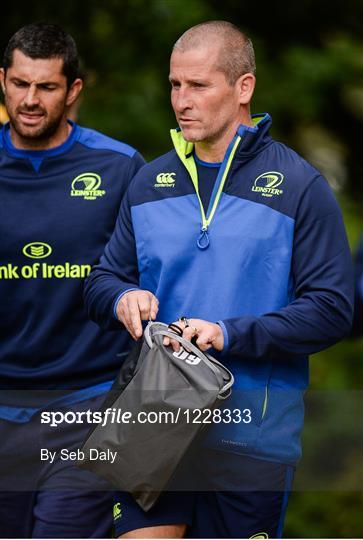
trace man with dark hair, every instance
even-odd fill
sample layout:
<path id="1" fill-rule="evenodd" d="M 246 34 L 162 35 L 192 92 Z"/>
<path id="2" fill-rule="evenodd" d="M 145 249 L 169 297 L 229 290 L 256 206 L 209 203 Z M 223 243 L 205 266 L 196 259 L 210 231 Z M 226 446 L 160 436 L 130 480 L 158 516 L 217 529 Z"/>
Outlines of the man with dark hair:
<path id="1" fill-rule="evenodd" d="M 90 426 L 86 421 L 52 424 L 47 419 L 51 411 L 71 420 L 78 414 L 83 418 L 99 407 L 129 347 L 129 338 L 126 332 L 103 332 L 88 319 L 82 300 L 82 282 L 100 255 L 113 230 L 120 202 L 131 179 L 144 162 L 139 153 L 131 147 L 92 130 L 83 128 L 66 118 L 67 112 L 75 103 L 82 88 L 77 50 L 73 38 L 57 26 L 40 23 L 25 26 L 11 38 L 5 52 L 0 80 L 10 121 L 0 131 L 1 264 L 0 268 L 1 306 L 0 374 L 1 384 L 0 413 L 1 450 L 0 463 L 0 536 L 10 538 L 96 538 L 108 536 L 112 525 L 112 500 L 109 487 L 99 483 L 94 476 L 75 468 L 71 451 L 77 451 Z"/>
<path id="2" fill-rule="evenodd" d="M 77 48 L 73 37 L 58 26 L 42 23 L 36 23 L 25 26 L 15 33 L 9 41 L 5 50 L 3 57 L 3 68 L 5 72 L 12 66 L 14 60 L 13 55 L 16 50 L 20 51 L 26 56 L 35 60 L 40 59 L 58 58 L 63 60 L 62 64 L 61 73 L 66 77 L 68 89 L 80 75 L 80 68 Z"/>
<path id="3" fill-rule="evenodd" d="M 340 211 L 327 182 L 320 173 L 288 147 L 273 140 L 268 132 L 272 121 L 268 114 L 250 115 L 250 105 L 255 85 L 253 49 L 250 40 L 233 25 L 224 21 L 212 21 L 189 29 L 177 42 L 172 53 L 170 67 L 171 99 L 179 128 L 171 132 L 174 149 L 150 163 L 138 172 L 122 203 L 115 231 L 100 261 L 86 281 L 85 299 L 90 314 L 95 321 L 113 327 L 119 320 L 137 340 L 143 335 L 142 322 L 150 318 L 179 325 L 187 339 L 194 339 L 202 350 L 211 349 L 235 375 L 235 383 L 231 398 L 224 403 L 221 421 L 210 428 L 196 459 L 195 478 L 199 476 L 200 493 L 196 493 L 190 537 L 268 538 L 280 536 L 295 465 L 300 456 L 300 437 L 303 421 L 303 394 L 308 382 L 308 355 L 331 345 L 348 333 L 351 325 L 353 296 L 350 254 Z M 127 519 L 116 515 L 116 532 L 123 535 L 128 528 Z M 139 537 L 150 537 L 151 533 L 140 530 L 133 533 Z M 165 339 L 165 344 L 178 351 L 178 344 Z M 174 535 L 183 536 L 186 527 L 180 525 Z M 157 536 L 167 536 L 167 532 L 159 530 Z"/>

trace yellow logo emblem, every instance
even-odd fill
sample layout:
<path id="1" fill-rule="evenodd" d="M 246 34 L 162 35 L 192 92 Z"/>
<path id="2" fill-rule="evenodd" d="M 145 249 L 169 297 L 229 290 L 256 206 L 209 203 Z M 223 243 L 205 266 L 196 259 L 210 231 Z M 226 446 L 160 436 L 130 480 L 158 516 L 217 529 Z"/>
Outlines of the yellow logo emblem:
<path id="1" fill-rule="evenodd" d="M 122 514 L 122 512 L 120 508 L 121 503 L 116 503 L 113 507 L 113 514 L 114 520 L 121 518 Z"/>
<path id="2" fill-rule="evenodd" d="M 48 257 L 52 252 L 52 248 L 47 244 L 42 242 L 33 242 L 24 246 L 23 250 L 22 250 L 24 255 L 30 258 L 35 259 L 40 259 Z"/>
<path id="3" fill-rule="evenodd" d="M 263 196 L 267 197 L 278 196 L 282 194 L 283 190 L 277 188 L 281 185 L 284 180 L 284 177 L 282 173 L 274 171 L 270 171 L 262 174 L 255 179 L 252 191 L 259 193 Z"/>
<path id="4" fill-rule="evenodd" d="M 269 538 L 268 534 L 264 532 L 260 532 L 250 537 L 250 539 L 256 539 L 254 540 L 261 539 L 267 539 Z"/>
<path id="5" fill-rule="evenodd" d="M 10 263 L 5 263 L 0 266 L 0 280 L 19 279 L 70 279 L 83 279 L 90 274 L 91 268 L 91 264 L 73 264 L 67 261 L 62 264 L 50 264 L 49 260 L 46 262 L 33 262 L 27 261 L 27 264 L 21 266 Z M 43 259 L 50 256 L 53 251 L 51 246 L 43 242 L 31 242 L 23 247 L 22 252 L 26 257 L 33 259 Z"/>
<path id="6" fill-rule="evenodd" d="M 78 176 L 72 181 L 71 190 L 71 197 L 82 197 L 86 200 L 94 200 L 98 197 L 105 195 L 105 190 L 100 190 L 99 188 L 101 184 L 101 178 L 98 174 L 94 173 L 83 173 Z"/>

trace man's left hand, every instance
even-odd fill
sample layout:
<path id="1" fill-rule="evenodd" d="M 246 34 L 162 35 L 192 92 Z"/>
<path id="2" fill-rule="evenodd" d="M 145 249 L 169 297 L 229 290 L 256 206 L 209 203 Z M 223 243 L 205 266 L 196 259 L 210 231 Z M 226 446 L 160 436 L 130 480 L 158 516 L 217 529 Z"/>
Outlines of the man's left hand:
<path id="1" fill-rule="evenodd" d="M 218 324 L 199 319 L 188 319 L 186 323 L 180 320 L 174 323 L 177 326 L 183 330 L 183 337 L 188 340 L 191 341 L 193 337 L 197 336 L 196 345 L 203 351 L 212 348 L 212 347 L 218 351 L 222 351 L 224 344 L 224 337 L 222 329 Z M 165 336 L 163 344 L 166 346 L 171 346 L 175 352 L 180 350 L 180 343 Z"/>

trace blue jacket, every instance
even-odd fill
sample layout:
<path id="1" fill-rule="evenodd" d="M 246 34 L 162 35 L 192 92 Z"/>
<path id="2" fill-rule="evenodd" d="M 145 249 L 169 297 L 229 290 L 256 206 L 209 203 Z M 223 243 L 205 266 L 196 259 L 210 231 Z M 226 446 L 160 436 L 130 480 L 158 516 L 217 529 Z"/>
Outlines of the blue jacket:
<path id="1" fill-rule="evenodd" d="M 308 355 L 330 346 L 349 332 L 352 318 L 353 294 L 351 259 L 341 214 L 330 188 L 320 173 L 293 151 L 269 136 L 270 117 L 266 114 L 254 117 L 255 128 L 240 126 L 225 155 L 206 216 L 199 199 L 197 174 L 193 154 L 193 144 L 185 141 L 180 130 L 171 131 L 175 149 L 143 167 L 133 180 L 122 204 L 115 231 L 100 261 L 86 282 L 85 299 L 91 317 L 106 327 L 115 327 L 114 304 L 119 295 L 130 289 L 138 287 L 152 291 L 160 301 L 158 320 L 170 323 L 182 315 L 220 322 L 226 343 L 220 359 L 234 372 L 236 381 L 232 398 L 224 407 L 241 409 L 243 421 L 216 425 L 209 431 L 207 443 L 215 448 L 293 464 L 300 456 L 299 437 L 303 422 L 303 392 L 308 383 Z"/>

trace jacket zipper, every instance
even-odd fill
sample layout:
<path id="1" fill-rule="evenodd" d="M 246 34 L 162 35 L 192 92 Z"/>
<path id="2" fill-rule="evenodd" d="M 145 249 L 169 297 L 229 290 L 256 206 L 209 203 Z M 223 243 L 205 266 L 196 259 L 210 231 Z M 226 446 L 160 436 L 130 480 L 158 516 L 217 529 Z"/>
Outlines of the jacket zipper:
<path id="1" fill-rule="evenodd" d="M 217 177 L 215 186 L 219 187 L 213 189 L 212 198 L 210 205 L 209 204 L 210 210 L 208 217 L 206 216 L 199 192 L 198 177 L 196 166 L 192 153 L 190 151 L 190 156 L 186 157 L 186 155 L 178 151 L 178 140 L 177 142 L 178 133 L 172 133 L 172 137 L 178 154 L 190 175 L 199 203 L 202 222 L 200 233 L 197 240 L 197 245 L 199 249 L 204 250 L 208 248 L 210 243 L 208 229 L 212 221 L 222 194 L 225 183 L 235 154 L 241 138 L 240 134 L 235 136 L 229 145 L 225 155 L 219 172 Z"/>

